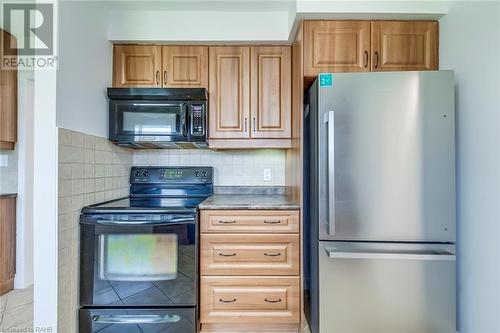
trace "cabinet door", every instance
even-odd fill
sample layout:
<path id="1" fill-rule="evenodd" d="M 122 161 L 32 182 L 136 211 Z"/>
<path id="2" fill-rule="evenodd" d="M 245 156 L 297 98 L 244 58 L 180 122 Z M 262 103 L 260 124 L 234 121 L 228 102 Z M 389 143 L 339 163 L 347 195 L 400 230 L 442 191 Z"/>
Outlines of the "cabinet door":
<path id="1" fill-rule="evenodd" d="M 162 50 L 163 87 L 186 88 L 208 88 L 208 47 L 204 46 L 163 46 Z"/>
<path id="2" fill-rule="evenodd" d="M 0 198 L 0 296 L 13 289 L 13 285 L 15 273 L 16 227 L 16 198 Z"/>
<path id="3" fill-rule="evenodd" d="M 252 119 L 251 126 L 251 137 L 258 138 L 291 138 L 291 50 L 289 46 L 263 46 L 261 47 L 252 47 L 251 52 L 251 115 Z"/>
<path id="4" fill-rule="evenodd" d="M 209 110 L 210 138 L 249 138 L 249 130 L 250 102 L 250 68 L 249 64 L 250 52 L 250 47 L 240 47 L 222 46 L 220 47 L 210 47 L 209 54 Z"/>
<path id="5" fill-rule="evenodd" d="M 161 72 L 161 46 L 143 45 L 114 45 L 113 76 L 113 87 L 161 87 L 162 83 Z"/>
<path id="6" fill-rule="evenodd" d="M 438 70 L 438 23 L 434 21 L 372 21 L 371 32 L 372 36 L 371 40 L 372 54 L 372 71 L 392 71 L 415 70 Z"/>
<path id="7" fill-rule="evenodd" d="M 17 70 L 4 69 L 0 69 L 0 149 L 14 149 L 14 146 L 17 139 Z M 7 49 L 3 46 L 11 43 L 16 43 L 15 38 L 8 33 L 0 29 L 3 50 Z M 9 54 L 8 57 L 15 57 L 15 54 Z"/>
<path id="8" fill-rule="evenodd" d="M 304 76 L 316 76 L 320 73 L 329 72 L 360 72 L 369 71 L 370 29 L 370 21 L 306 21 L 304 24 L 304 40 L 305 44 L 304 59 Z"/>

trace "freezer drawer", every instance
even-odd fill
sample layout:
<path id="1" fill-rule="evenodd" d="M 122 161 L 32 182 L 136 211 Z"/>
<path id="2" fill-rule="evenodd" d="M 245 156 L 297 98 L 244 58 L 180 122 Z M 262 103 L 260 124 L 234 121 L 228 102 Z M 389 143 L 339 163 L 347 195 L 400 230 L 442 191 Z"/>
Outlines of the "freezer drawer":
<path id="1" fill-rule="evenodd" d="M 455 257 L 454 245 L 395 244 L 366 243 L 319 242 L 319 333 L 455 333 Z"/>
<path id="2" fill-rule="evenodd" d="M 115 309 L 101 309 L 83 308 L 79 310 L 79 333 L 161 333 L 196 333 L 196 309 L 194 308 L 182 308 L 160 309 L 149 308 L 135 309 L 131 308 Z"/>

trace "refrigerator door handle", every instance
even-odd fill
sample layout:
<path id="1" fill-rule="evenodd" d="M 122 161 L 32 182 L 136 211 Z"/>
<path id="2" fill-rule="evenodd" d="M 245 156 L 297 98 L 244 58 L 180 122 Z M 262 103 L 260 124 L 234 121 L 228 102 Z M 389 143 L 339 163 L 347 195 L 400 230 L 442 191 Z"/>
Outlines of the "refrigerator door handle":
<path id="1" fill-rule="evenodd" d="M 328 175 L 328 231 L 329 235 L 335 235 L 336 230 L 335 225 L 335 155 L 335 113 L 332 109 L 328 113 Z"/>
<path id="2" fill-rule="evenodd" d="M 357 252 L 339 250 L 332 248 L 325 248 L 326 253 L 330 259 L 372 259 L 395 260 L 415 260 L 438 261 L 456 261 L 456 255 L 447 251 L 415 251 L 411 252 L 377 251 L 355 251 Z"/>

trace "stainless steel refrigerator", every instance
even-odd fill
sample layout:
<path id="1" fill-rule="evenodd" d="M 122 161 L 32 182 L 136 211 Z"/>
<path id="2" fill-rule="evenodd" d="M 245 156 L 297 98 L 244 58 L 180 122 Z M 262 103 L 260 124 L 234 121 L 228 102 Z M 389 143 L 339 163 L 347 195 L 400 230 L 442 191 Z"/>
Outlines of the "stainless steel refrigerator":
<path id="1" fill-rule="evenodd" d="M 305 158 L 304 177 L 305 181 L 304 242 L 305 309 L 312 333 L 455 333 L 455 244 L 456 237 L 454 72 L 450 71 L 321 74 L 306 94 L 304 116 Z"/>

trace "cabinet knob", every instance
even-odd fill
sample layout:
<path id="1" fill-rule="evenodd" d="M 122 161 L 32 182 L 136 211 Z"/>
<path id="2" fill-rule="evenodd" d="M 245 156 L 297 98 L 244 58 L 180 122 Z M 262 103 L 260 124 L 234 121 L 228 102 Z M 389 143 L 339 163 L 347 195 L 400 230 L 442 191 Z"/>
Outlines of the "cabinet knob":
<path id="1" fill-rule="evenodd" d="M 264 220 L 264 223 L 269 224 L 280 224 L 281 222 L 281 220 Z"/>
<path id="2" fill-rule="evenodd" d="M 379 54 L 377 50 L 375 53 L 375 63 L 374 67 L 375 69 L 378 68 L 379 60 Z"/>
<path id="3" fill-rule="evenodd" d="M 281 253 L 264 253 L 265 256 L 272 257 L 276 257 L 281 255 Z"/>
<path id="4" fill-rule="evenodd" d="M 156 84 L 159 85 L 160 85 L 160 71 L 158 71 L 160 70 L 156 71 Z"/>
<path id="5" fill-rule="evenodd" d="M 167 71 L 164 71 L 163 76 L 163 80 L 165 85 L 167 82 Z"/>
<path id="6" fill-rule="evenodd" d="M 244 132 L 247 132 L 247 129 L 248 125 L 247 127 L 248 120 L 245 116 L 244 121 Z"/>
<path id="7" fill-rule="evenodd" d="M 228 254 L 220 253 L 219 252 L 219 256 L 228 257 L 236 256 L 238 254 L 234 253 Z"/>
<path id="8" fill-rule="evenodd" d="M 368 60 L 369 56 L 368 51 L 365 50 L 364 52 L 365 54 L 365 62 L 364 67 L 367 68 L 368 66 L 368 62 L 369 58 Z"/>

